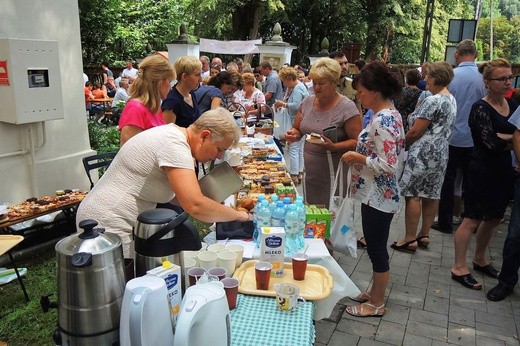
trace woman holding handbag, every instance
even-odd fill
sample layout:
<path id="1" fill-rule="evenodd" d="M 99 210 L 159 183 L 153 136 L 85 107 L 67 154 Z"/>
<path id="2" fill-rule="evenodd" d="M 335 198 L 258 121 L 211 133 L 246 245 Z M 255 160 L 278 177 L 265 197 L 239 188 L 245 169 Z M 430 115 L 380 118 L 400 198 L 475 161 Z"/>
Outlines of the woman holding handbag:
<path id="1" fill-rule="evenodd" d="M 389 259 L 387 244 L 391 220 L 399 208 L 400 194 L 398 182 L 399 173 L 403 167 L 405 134 L 401 117 L 390 100 L 395 98 L 401 91 L 402 87 L 400 79 L 397 75 L 392 74 L 386 64 L 376 61 L 367 65 L 354 77 L 353 85 L 364 108 L 374 109 L 374 115 L 367 126 L 359 135 L 356 150 L 345 153 L 340 159 L 351 166 L 352 177 L 351 184 L 351 193 L 353 198 L 361 202 L 361 209 L 363 233 L 367 243 L 367 252 L 371 260 L 373 269 L 372 286 L 369 292 L 363 292 L 353 299 L 361 304 L 347 308 L 347 313 L 354 316 L 383 316 L 385 309 L 384 296 L 389 277 Z"/>

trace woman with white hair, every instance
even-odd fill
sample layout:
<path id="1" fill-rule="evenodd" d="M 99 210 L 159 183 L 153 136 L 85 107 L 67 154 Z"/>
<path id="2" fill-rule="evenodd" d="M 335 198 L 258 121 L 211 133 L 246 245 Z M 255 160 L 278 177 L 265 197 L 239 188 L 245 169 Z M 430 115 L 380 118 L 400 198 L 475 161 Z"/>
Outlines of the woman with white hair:
<path id="1" fill-rule="evenodd" d="M 187 128 L 171 124 L 155 127 L 131 137 L 121 148 L 110 166 L 79 206 L 77 217 L 78 222 L 87 219 L 94 219 L 108 232 L 116 233 L 122 237 L 125 258 L 130 256 L 132 247 L 131 233 L 139 214 L 143 211 L 156 208 L 156 203 L 178 202 L 185 212 L 202 222 L 222 222 L 236 220 L 249 220 L 249 214 L 225 206 L 204 196 L 200 189 L 194 167 L 194 160 L 204 163 L 218 158 L 222 159 L 225 151 L 238 143 L 240 132 L 230 112 L 222 108 L 218 108 L 205 113 Z"/>

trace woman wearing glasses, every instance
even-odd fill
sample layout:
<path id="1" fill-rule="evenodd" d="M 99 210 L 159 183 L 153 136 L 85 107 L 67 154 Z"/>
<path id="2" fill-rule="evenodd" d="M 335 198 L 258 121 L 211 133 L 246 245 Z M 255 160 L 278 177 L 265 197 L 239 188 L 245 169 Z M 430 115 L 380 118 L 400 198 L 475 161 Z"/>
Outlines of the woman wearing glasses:
<path id="1" fill-rule="evenodd" d="M 451 269 L 452 278 L 466 287 L 478 290 L 482 288 L 482 284 L 474 279 L 469 270 L 466 261 L 467 248 L 472 235 L 476 230 L 476 246 L 473 258 L 473 270 L 497 279 L 499 272 L 486 259 L 485 254 L 495 227 L 500 223 L 506 209 L 513 183 L 513 176 L 510 150 L 512 146 L 512 135 L 515 128 L 508 120 L 517 107 L 517 102 L 504 97 L 511 87 L 513 78 L 511 66 L 507 60 L 499 58 L 483 64 L 479 68 L 488 92 L 487 96 L 473 104 L 469 117 L 469 124 L 474 144 L 465 191 L 465 198 L 464 219 L 454 235 L 455 251 L 455 262 Z"/>

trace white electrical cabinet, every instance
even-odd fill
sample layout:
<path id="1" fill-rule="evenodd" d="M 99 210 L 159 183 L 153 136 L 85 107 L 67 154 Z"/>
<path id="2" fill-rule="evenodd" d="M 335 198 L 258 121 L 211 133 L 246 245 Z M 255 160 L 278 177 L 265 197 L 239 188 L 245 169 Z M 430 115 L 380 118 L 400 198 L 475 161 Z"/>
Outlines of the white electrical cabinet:
<path id="1" fill-rule="evenodd" d="M 24 124 L 64 118 L 59 56 L 57 41 L 4 38 L 0 38 L 0 121 L 15 124 Z"/>

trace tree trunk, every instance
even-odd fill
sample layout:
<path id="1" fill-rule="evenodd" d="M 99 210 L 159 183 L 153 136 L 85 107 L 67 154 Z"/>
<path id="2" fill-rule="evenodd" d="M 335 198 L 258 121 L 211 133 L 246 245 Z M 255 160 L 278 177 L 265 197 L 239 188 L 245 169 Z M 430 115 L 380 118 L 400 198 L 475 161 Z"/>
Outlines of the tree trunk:
<path id="1" fill-rule="evenodd" d="M 258 39 L 258 34 L 261 16 L 262 16 L 263 5 L 261 0 L 251 0 L 246 5 L 234 8 L 232 15 L 232 19 L 233 39 L 244 40 Z"/>

